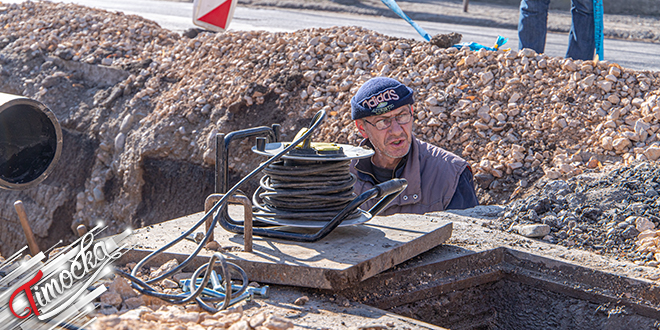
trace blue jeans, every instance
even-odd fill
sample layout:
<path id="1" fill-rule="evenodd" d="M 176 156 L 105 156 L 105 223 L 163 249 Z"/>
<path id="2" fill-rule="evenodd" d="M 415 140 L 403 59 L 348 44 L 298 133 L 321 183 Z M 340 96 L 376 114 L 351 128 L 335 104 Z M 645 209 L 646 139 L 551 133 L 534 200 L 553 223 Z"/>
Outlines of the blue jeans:
<path id="1" fill-rule="evenodd" d="M 588 60 L 593 59 L 595 49 L 593 0 L 571 0 L 572 6 L 571 5 L 572 22 L 570 31 L 568 48 L 566 56 L 573 59 Z M 528 48 L 532 49 L 539 53 L 543 53 L 545 47 L 547 27 L 547 17 L 550 0 L 521 0 L 519 24 L 518 23 L 519 49 Z"/>

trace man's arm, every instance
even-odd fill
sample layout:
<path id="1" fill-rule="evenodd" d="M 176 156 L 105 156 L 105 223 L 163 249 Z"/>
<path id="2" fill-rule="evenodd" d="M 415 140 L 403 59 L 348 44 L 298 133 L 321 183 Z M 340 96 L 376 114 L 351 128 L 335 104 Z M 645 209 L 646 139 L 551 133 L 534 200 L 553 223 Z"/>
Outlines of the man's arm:
<path id="1" fill-rule="evenodd" d="M 469 166 L 464 169 L 460 176 L 458 184 L 455 192 L 449 204 L 446 209 L 464 209 L 473 207 L 479 204 L 474 187 L 473 179 L 473 175 Z"/>

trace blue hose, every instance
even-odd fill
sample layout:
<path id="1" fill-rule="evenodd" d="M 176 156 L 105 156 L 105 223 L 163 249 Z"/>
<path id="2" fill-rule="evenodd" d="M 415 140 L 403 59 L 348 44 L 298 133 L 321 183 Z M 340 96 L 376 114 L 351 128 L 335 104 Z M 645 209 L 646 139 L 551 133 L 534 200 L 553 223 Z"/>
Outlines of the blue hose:
<path id="1" fill-rule="evenodd" d="M 399 16 L 409 23 L 426 41 L 430 41 L 431 39 L 430 35 L 425 31 L 416 23 L 405 14 L 394 0 L 381 0 L 382 2 Z"/>
<path id="2" fill-rule="evenodd" d="M 603 11 L 603 0 L 593 0 L 593 6 L 595 33 L 595 50 L 599 60 L 604 60 L 604 48 L 603 44 L 604 40 L 604 34 Z"/>

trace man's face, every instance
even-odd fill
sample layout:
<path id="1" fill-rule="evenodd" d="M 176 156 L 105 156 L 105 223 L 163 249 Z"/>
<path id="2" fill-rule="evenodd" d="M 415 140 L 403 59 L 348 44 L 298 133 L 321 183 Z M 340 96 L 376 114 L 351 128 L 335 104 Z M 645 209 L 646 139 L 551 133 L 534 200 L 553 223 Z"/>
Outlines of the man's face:
<path id="1" fill-rule="evenodd" d="M 382 115 L 366 117 L 355 121 L 357 127 L 359 131 L 364 138 L 368 138 L 376 150 L 372 160 L 375 165 L 386 168 L 391 168 L 391 165 L 396 166 L 398 160 L 407 154 L 411 145 L 412 139 L 413 109 L 411 105 L 405 105 Z M 383 129 L 378 129 L 388 125 L 390 126 Z M 398 124 L 403 121 L 405 124 Z"/>

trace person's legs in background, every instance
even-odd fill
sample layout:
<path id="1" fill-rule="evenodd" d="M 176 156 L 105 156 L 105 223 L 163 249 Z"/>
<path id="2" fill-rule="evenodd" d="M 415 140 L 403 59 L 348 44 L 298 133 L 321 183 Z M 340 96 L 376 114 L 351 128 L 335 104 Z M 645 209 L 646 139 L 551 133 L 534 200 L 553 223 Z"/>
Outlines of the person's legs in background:
<path id="1" fill-rule="evenodd" d="M 547 27 L 547 17 L 550 0 L 521 0 L 519 22 L 518 27 L 519 45 L 519 49 L 528 48 L 535 50 L 538 53 L 543 53 L 545 47 Z"/>
<path id="2" fill-rule="evenodd" d="M 571 10 L 572 16 L 572 24 L 569 36 L 569 43 L 566 57 L 583 60 L 593 60 L 595 48 L 593 0 L 572 0 L 572 6 Z"/>

